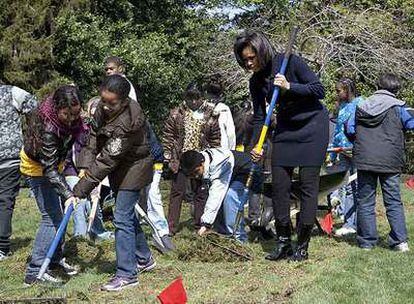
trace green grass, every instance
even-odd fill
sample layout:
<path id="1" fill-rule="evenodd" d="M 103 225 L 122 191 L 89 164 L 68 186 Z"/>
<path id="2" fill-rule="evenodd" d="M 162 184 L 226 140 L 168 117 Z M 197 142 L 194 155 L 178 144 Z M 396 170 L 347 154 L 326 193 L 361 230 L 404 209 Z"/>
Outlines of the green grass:
<path id="1" fill-rule="evenodd" d="M 115 257 L 113 243 L 105 243 L 93 246 L 85 241 L 74 241 L 67 238 L 66 255 L 69 261 L 80 265 L 82 272 L 59 289 L 40 287 L 23 288 L 22 284 L 26 262 L 37 228 L 39 216 L 34 200 L 27 198 L 27 192 L 23 191 L 17 202 L 14 217 L 13 248 L 15 255 L 0 264 L 0 300 L 39 297 L 65 297 L 72 303 L 157 303 L 156 295 L 178 276 L 182 275 L 190 303 L 414 303 L 414 282 L 412 274 L 414 267 L 413 253 L 403 254 L 390 251 L 386 246 L 386 239 L 388 228 L 384 215 L 384 210 L 379 198 L 378 222 L 381 239 L 380 246 L 370 252 L 363 251 L 357 248 L 353 239 L 340 240 L 323 236 L 315 236 L 312 240 L 310 248 L 310 260 L 300 264 L 281 262 L 275 263 L 264 260 L 265 251 L 270 250 L 274 242 L 249 244 L 245 250 L 251 253 L 255 259 L 251 261 L 225 261 L 226 255 L 219 249 L 206 246 L 204 259 L 215 262 L 201 262 L 197 258 L 182 260 L 182 252 L 200 249 L 200 242 L 187 227 L 176 238 L 177 252 L 162 256 L 155 252 L 158 265 L 155 271 L 140 275 L 140 286 L 118 293 L 105 293 L 99 291 L 99 287 L 113 274 Z M 410 235 L 414 234 L 414 222 L 412 215 L 414 208 L 414 195 L 402 186 L 402 192 Z M 188 220 L 188 206 L 184 204 L 183 221 Z"/>

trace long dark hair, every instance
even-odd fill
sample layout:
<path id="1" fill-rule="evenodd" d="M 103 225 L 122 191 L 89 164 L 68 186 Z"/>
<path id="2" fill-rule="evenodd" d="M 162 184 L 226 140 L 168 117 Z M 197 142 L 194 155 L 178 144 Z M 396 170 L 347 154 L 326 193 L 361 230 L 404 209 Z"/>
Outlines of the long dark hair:
<path id="1" fill-rule="evenodd" d="M 65 85 L 58 88 L 53 95 L 48 96 L 31 114 L 28 123 L 28 128 L 25 135 L 24 145 L 31 148 L 29 149 L 35 152 L 39 151 L 43 144 L 42 137 L 45 131 L 52 132 L 59 136 L 70 135 L 77 137 L 86 127 L 80 117 L 71 127 L 63 125 L 58 118 L 58 111 L 62 109 L 78 105 L 82 105 L 83 101 L 77 87 L 73 85 Z"/>
<path id="2" fill-rule="evenodd" d="M 348 96 L 352 96 L 357 97 L 357 91 L 355 82 L 351 79 L 346 77 L 342 77 L 344 78 L 341 78 L 337 81 L 336 86 L 338 86 L 342 88 L 347 92 Z"/>
<path id="3" fill-rule="evenodd" d="M 250 46 L 255 52 L 261 68 L 262 69 L 271 61 L 275 53 L 275 52 L 269 40 L 263 33 L 259 32 L 245 31 L 236 38 L 234 45 L 234 52 L 236 59 L 238 63 L 242 68 L 246 69 L 245 63 L 242 57 L 242 52 L 245 48 Z"/>

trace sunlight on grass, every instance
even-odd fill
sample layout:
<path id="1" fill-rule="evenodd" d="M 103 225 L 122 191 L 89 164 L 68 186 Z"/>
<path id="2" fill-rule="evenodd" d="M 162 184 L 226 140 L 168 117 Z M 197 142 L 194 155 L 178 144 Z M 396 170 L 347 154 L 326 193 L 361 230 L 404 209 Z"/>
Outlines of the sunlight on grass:
<path id="1" fill-rule="evenodd" d="M 412 253 L 404 254 L 393 252 L 386 248 L 386 238 L 388 230 L 380 197 L 378 202 L 379 232 L 382 240 L 379 247 L 369 252 L 363 251 L 356 247 L 354 239 L 339 239 L 316 235 L 312 240 L 310 248 L 310 260 L 300 264 L 283 262 L 273 263 L 264 260 L 265 251 L 272 248 L 273 242 L 248 244 L 248 248 L 254 257 L 253 261 L 236 261 L 230 262 L 212 258 L 215 253 L 213 249 L 206 250 L 206 260 L 211 262 L 201 262 L 193 259 L 183 260 L 179 256 L 180 251 L 194 249 L 198 244 L 192 231 L 186 227 L 176 238 L 177 252 L 162 256 L 153 250 L 158 265 L 155 271 L 141 275 L 139 287 L 113 294 L 100 292 L 99 287 L 113 274 L 115 265 L 114 245 L 108 242 L 93 246 L 90 242 L 67 238 L 66 253 L 70 262 L 78 264 L 82 270 L 81 274 L 70 280 L 61 289 L 49 289 L 42 287 L 23 288 L 23 279 L 26 260 L 30 252 L 33 239 L 36 232 L 39 215 L 33 199 L 28 198 L 26 189 L 19 196 L 14 217 L 13 249 L 15 253 L 9 260 L 0 263 L 0 299 L 43 297 L 66 297 L 72 303 L 89 302 L 157 303 L 156 295 L 178 276 L 182 275 L 190 303 L 367 303 L 413 303 L 414 283 L 412 272 L 414 261 Z M 407 211 L 407 220 L 410 234 L 414 233 L 414 222 L 412 218 L 414 207 L 414 198 L 411 191 L 402 186 L 402 195 Z M 189 219 L 188 205 L 184 204 L 182 222 Z M 164 183 L 163 188 L 164 201 L 166 201 L 167 187 Z"/>

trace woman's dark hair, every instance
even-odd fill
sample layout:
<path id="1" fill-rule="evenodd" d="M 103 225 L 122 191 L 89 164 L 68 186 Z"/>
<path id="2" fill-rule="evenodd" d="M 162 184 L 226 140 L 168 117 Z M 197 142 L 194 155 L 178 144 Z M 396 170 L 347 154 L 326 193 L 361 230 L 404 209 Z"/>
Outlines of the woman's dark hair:
<path id="1" fill-rule="evenodd" d="M 60 109 L 70 107 L 78 104 L 82 106 L 83 102 L 83 100 L 80 95 L 79 89 L 76 86 L 72 85 L 66 85 L 59 87 L 54 93 L 52 98 L 55 109 L 60 110 Z"/>
<path id="2" fill-rule="evenodd" d="M 131 88 L 130 84 L 126 79 L 125 77 L 115 74 L 117 75 L 113 75 L 105 77 L 100 86 L 100 92 L 106 90 L 112 93 L 114 93 L 118 95 L 120 99 L 125 100 L 127 99 Z"/>
<path id="3" fill-rule="evenodd" d="M 352 79 L 346 77 L 342 77 L 344 78 L 340 78 L 337 82 L 336 85 L 339 86 L 347 91 L 349 97 L 350 96 L 357 96 L 356 84 L 355 83 Z"/>
<path id="4" fill-rule="evenodd" d="M 202 96 L 201 91 L 197 82 L 193 81 L 187 86 L 186 90 L 183 95 L 184 100 L 190 101 L 193 100 L 199 100 Z"/>
<path id="5" fill-rule="evenodd" d="M 398 93 L 401 87 L 401 83 L 399 78 L 395 74 L 387 73 L 380 76 L 376 84 L 377 84 L 377 88 L 380 90 L 386 90 L 394 94 Z"/>
<path id="6" fill-rule="evenodd" d="M 234 45 L 234 52 L 236 59 L 238 63 L 242 68 L 246 69 L 245 63 L 242 57 L 242 53 L 245 48 L 250 46 L 255 51 L 259 64 L 262 69 L 271 61 L 275 53 L 273 48 L 270 42 L 266 36 L 260 32 L 256 32 L 246 31 L 239 35 L 236 39 Z"/>
<path id="7" fill-rule="evenodd" d="M 24 139 L 24 146 L 29 148 L 29 150 L 35 154 L 39 152 L 43 144 L 42 137 L 45 131 L 45 125 L 49 123 L 49 127 L 53 127 L 56 132 L 71 132 L 71 131 L 60 125 L 58 119 L 58 110 L 78 105 L 82 106 L 83 101 L 80 95 L 79 90 L 75 85 L 65 85 L 59 87 L 54 93 L 54 94 L 47 97 L 42 103 L 38 105 L 36 109 L 30 113 Z"/>
<path id="8" fill-rule="evenodd" d="M 199 152 L 192 150 L 190 150 L 183 153 L 180 160 L 180 168 L 182 171 L 184 175 L 188 175 L 192 173 L 200 164 L 204 162 L 204 156 Z"/>

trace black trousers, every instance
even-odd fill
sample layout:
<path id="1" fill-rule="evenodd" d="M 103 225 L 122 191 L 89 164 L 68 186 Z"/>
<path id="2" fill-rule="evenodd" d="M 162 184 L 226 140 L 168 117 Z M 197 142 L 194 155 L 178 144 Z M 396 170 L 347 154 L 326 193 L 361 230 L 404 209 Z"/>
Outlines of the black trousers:
<path id="1" fill-rule="evenodd" d="M 10 250 L 10 239 L 12 232 L 12 216 L 15 204 L 16 197 L 18 194 L 20 186 L 20 175 L 19 166 L 15 166 L 5 169 L 0 169 L 0 250 L 7 254 Z"/>
<path id="2" fill-rule="evenodd" d="M 276 226 L 287 226 L 291 224 L 290 217 L 291 193 L 293 167 L 272 166 L 272 183 L 273 187 L 272 196 L 273 208 Z M 302 225 L 314 225 L 317 210 L 320 174 L 320 167 L 299 167 L 299 184 L 300 212 L 299 220 Z"/>

